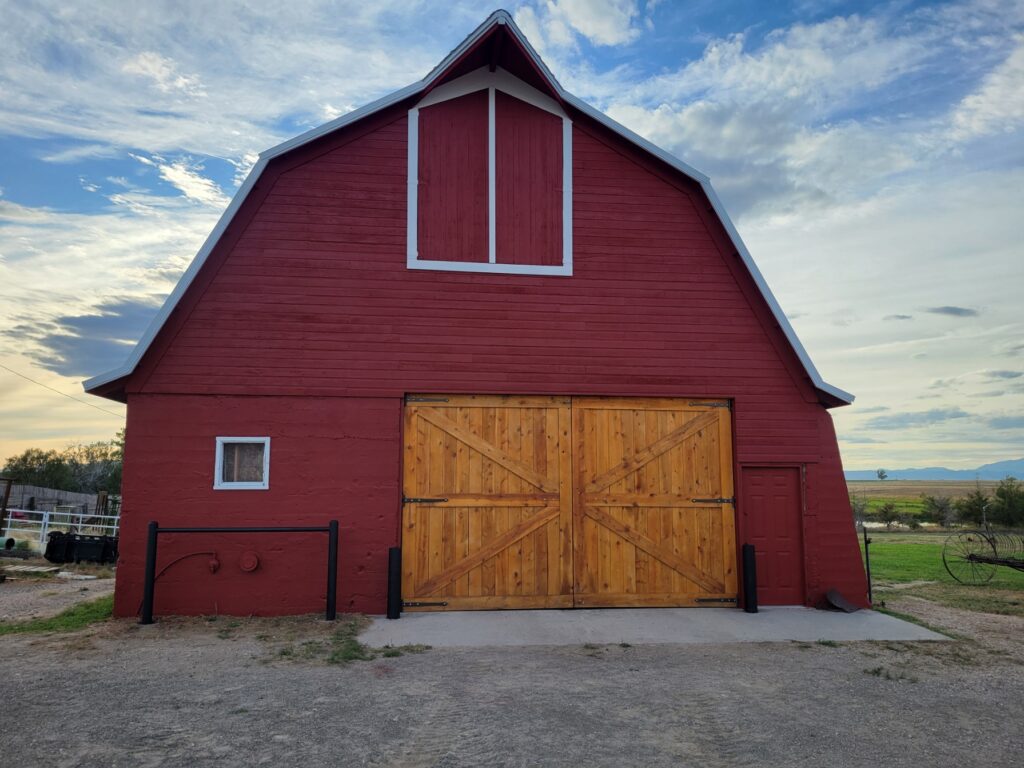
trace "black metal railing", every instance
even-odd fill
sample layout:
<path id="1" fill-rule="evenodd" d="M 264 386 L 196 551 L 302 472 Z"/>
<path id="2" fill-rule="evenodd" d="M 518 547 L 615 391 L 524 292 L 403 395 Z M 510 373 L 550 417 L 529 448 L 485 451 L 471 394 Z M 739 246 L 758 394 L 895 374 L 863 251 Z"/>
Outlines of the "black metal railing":
<path id="1" fill-rule="evenodd" d="M 153 624 L 158 538 L 159 534 L 234 533 L 328 533 L 327 588 L 325 619 L 332 622 L 336 617 L 338 538 L 338 520 L 330 520 L 327 526 L 246 527 L 175 527 L 161 528 L 156 521 L 149 522 L 147 532 L 147 543 L 144 582 L 144 592 L 141 613 L 140 624 Z"/>

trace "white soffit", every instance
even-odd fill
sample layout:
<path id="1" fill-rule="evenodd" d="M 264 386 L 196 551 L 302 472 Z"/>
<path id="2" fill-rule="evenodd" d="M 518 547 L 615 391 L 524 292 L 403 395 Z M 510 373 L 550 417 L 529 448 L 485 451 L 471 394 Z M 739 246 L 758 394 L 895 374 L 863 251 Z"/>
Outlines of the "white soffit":
<path id="1" fill-rule="evenodd" d="M 506 11 L 498 10 L 492 14 L 423 79 L 263 152 L 190 265 L 122 366 L 84 381 L 83 386 L 87 393 L 132 373 L 207 259 L 271 160 L 420 93 L 429 88 L 439 76 L 497 25 L 505 25 L 527 52 L 534 63 L 563 101 L 700 184 L 710 201 L 738 253 L 766 301 L 780 327 L 816 388 L 847 404 L 854 402 L 854 395 L 824 382 L 767 284 L 723 207 L 707 176 L 623 126 L 563 89 Z"/>

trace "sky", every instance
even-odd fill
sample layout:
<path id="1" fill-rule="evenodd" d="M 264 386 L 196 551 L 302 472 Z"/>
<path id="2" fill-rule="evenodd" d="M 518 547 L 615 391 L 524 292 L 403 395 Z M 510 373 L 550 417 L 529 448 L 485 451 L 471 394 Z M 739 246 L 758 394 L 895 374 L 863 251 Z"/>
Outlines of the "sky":
<path id="1" fill-rule="evenodd" d="M 505 5 L 565 88 L 710 176 L 736 226 L 825 380 L 858 396 L 854 405 L 832 410 L 847 469 L 941 465 L 963 469 L 1024 454 L 1024 1 L 932 2 L 533 0 Z M 0 312 L 0 460 L 30 447 L 55 448 L 112 437 L 123 424 L 124 405 L 83 394 L 80 381 L 120 365 L 200 246 L 261 151 L 421 78 L 497 6 L 473 2 L 258 2 L 254 0 L 71 3 L 0 0 Z"/>

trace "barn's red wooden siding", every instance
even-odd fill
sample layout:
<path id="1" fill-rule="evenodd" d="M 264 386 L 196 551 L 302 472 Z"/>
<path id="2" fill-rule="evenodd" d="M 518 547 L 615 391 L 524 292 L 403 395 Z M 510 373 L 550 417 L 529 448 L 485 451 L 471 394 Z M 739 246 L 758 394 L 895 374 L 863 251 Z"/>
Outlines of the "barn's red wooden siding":
<path id="1" fill-rule="evenodd" d="M 549 265 L 562 265 L 563 188 L 562 119 L 497 90 L 495 97 L 496 235 L 496 262 L 501 263 Z"/>
<path id="2" fill-rule="evenodd" d="M 118 615 L 135 615 L 140 607 L 147 521 L 154 520 L 165 526 L 258 525 L 324 525 L 328 519 L 339 519 L 339 610 L 381 613 L 388 547 L 398 531 L 395 510 L 400 504 L 396 455 L 401 419 L 401 402 L 391 399 L 266 397 L 249 398 L 192 396 L 134 395 L 128 410 L 120 556 L 115 609 Z M 189 553 L 216 552 L 221 568 L 212 575 L 208 569 L 209 555 L 192 556 L 169 567 L 156 584 L 156 611 L 162 614 L 280 614 L 321 612 L 325 605 L 327 540 L 324 534 L 182 535 L 160 536 L 158 571 Z M 270 489 L 258 492 L 213 490 L 213 457 L 215 435 L 269 435 L 271 439 Z M 242 572 L 238 564 L 241 553 L 251 550 L 259 554 L 260 566 L 255 572 Z"/>
<path id="3" fill-rule="evenodd" d="M 807 464 L 806 542 L 808 602 L 832 586 L 863 603 L 864 581 L 831 420 L 698 187 L 579 116 L 573 131 L 574 276 L 530 277 L 408 270 L 405 265 L 406 123 L 405 106 L 306 148 L 270 168 L 128 384 L 130 461 L 126 470 L 123 590 L 132 590 L 141 571 L 141 527 L 157 509 L 162 525 L 214 518 L 219 522 L 326 520 L 341 506 L 346 524 L 362 537 L 352 569 L 367 555 L 365 576 L 341 575 L 341 596 L 358 610 L 384 611 L 384 549 L 398 542 L 400 444 L 396 424 L 403 394 L 410 391 L 710 397 L 734 399 L 736 465 L 787 462 Z M 238 432 L 273 436 L 270 492 L 213 492 L 213 436 Z M 320 441 L 310 470 L 282 457 L 281 442 L 309 434 Z M 290 584 L 267 581 L 263 612 L 286 612 Z M 186 430 L 190 460 L 185 465 L 161 441 L 170 429 Z M 301 494 L 302 483 L 283 485 L 291 472 L 306 480 L 316 470 L 335 474 L 319 491 Z M 204 592 L 177 593 L 178 610 L 209 611 Z M 380 478 L 379 493 L 369 504 L 362 495 L 366 477 Z M 134 593 L 117 599 L 120 615 L 135 611 Z M 153 493 L 158 465 L 170 479 Z M 237 417 L 232 424 L 218 418 L 227 409 Z M 270 402 L 278 420 L 265 421 Z"/>
<path id="4" fill-rule="evenodd" d="M 418 240 L 419 258 L 429 260 L 469 262 L 488 262 L 488 92 L 483 90 L 427 107 L 419 111 Z"/>

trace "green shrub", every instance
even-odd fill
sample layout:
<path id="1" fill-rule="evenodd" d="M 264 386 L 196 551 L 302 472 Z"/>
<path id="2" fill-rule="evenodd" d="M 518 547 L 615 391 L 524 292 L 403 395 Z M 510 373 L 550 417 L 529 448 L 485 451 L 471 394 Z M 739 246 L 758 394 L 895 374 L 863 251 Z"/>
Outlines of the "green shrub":
<path id="1" fill-rule="evenodd" d="M 1024 526 L 1024 486 L 1013 477 L 1008 477 L 1000 482 L 990 502 L 988 515 L 989 521 L 995 525 L 1014 527 Z"/>
<path id="2" fill-rule="evenodd" d="M 956 500 L 954 507 L 957 515 L 962 522 L 980 526 L 985 520 L 990 499 L 984 491 L 977 487 L 967 495 Z"/>

